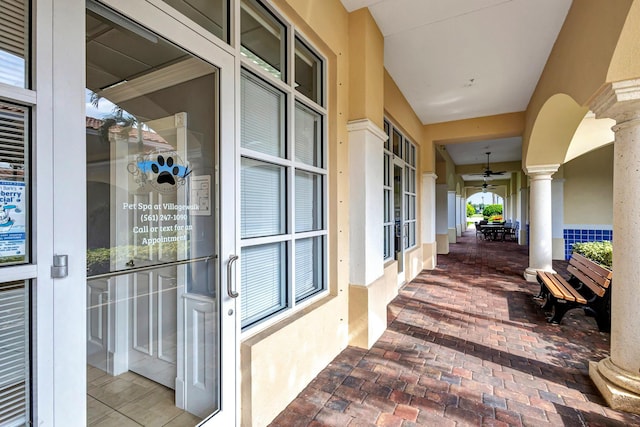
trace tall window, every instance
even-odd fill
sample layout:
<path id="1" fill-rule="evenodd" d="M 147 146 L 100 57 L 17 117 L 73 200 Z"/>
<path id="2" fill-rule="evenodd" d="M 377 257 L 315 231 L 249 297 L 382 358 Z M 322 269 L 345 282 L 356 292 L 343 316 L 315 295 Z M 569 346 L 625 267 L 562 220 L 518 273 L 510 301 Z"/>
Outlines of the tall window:
<path id="1" fill-rule="evenodd" d="M 394 252 L 394 234 L 393 189 L 393 164 L 392 162 L 393 154 L 390 150 L 391 143 L 389 138 L 385 142 L 384 146 L 383 167 L 384 174 L 383 178 L 384 204 L 384 216 L 383 220 L 384 224 L 384 259 L 387 260 L 393 258 Z M 385 121 L 384 124 L 385 133 L 390 136 L 390 124 Z"/>
<path id="2" fill-rule="evenodd" d="M 327 213 L 326 114 L 323 91 L 325 75 L 323 60 L 295 30 L 258 1 L 246 0 L 241 3 L 241 47 L 243 68 L 241 74 L 241 189 L 241 321 L 243 329 L 286 312 L 326 290 Z M 293 73 L 287 74 L 287 64 L 293 64 Z"/>
<path id="3" fill-rule="evenodd" d="M 389 121 L 385 120 L 384 129 L 388 137 L 384 145 L 383 164 L 383 197 L 384 203 L 383 220 L 384 234 L 384 260 L 393 259 L 396 252 L 416 246 L 416 199 L 416 147 L 407 137 Z M 394 171 L 403 170 L 402 174 L 398 176 Z"/>
<path id="4" fill-rule="evenodd" d="M 0 2 L 0 268 L 10 270 L 12 265 L 28 263 L 31 259 L 29 252 L 31 236 L 29 227 L 30 199 L 29 165 L 30 161 L 29 142 L 32 134 L 31 117 L 33 105 L 37 97 L 30 89 L 30 73 L 29 2 L 24 0 L 5 0 Z M 5 277 L 15 277 L 12 282 L 0 283 L 0 426 L 31 425 L 30 414 L 30 300 L 31 276 L 27 273 L 5 271 Z"/>

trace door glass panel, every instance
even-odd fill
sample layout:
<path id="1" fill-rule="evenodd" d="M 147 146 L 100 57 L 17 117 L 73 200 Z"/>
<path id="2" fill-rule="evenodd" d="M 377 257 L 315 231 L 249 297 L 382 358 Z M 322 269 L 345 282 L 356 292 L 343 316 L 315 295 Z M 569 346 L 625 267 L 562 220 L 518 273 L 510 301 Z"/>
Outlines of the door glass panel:
<path id="1" fill-rule="evenodd" d="M 194 425 L 220 408 L 220 308 L 218 259 L 219 229 L 217 215 L 218 92 L 219 72 L 215 67 L 178 48 L 142 27 L 94 4 L 87 12 L 87 107 L 86 130 L 87 164 L 87 301 L 88 423 L 121 425 L 132 420 L 142 425 Z"/>
<path id="2" fill-rule="evenodd" d="M 29 418 L 29 381 L 30 377 L 29 346 L 29 298 L 28 282 L 0 283 L 0 426 L 7 426 L 31 425 Z"/>
<path id="3" fill-rule="evenodd" d="M 0 102 L 0 265 L 24 263 L 28 261 L 28 247 L 27 240 L 29 223 L 27 213 L 29 208 L 28 203 L 29 199 L 25 173 L 25 165 L 28 161 L 27 143 L 29 126 L 27 109 L 16 105 Z"/>

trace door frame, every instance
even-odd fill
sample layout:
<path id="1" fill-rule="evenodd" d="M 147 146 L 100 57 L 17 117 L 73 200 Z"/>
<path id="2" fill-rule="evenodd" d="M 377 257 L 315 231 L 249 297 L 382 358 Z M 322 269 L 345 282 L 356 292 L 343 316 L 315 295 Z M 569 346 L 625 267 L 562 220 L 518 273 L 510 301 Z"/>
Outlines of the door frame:
<path id="1" fill-rule="evenodd" d="M 62 0 L 53 5 L 53 0 L 35 0 L 37 41 L 35 81 L 38 85 L 38 103 L 33 113 L 36 123 L 34 182 L 39 184 L 32 197 L 38 213 L 33 215 L 35 243 L 33 247 L 34 259 L 39 261 L 38 266 L 25 266 L 34 279 L 34 313 L 33 416 L 36 424 L 50 420 L 52 425 L 81 426 L 86 423 L 86 374 L 84 368 L 86 359 L 86 192 L 78 191 L 78 182 L 86 182 L 84 107 L 77 99 L 84 99 L 85 81 L 85 0 Z M 227 281 L 227 258 L 236 252 L 237 242 L 235 221 L 237 184 L 235 135 L 236 131 L 236 59 L 231 48 L 214 36 L 187 25 L 169 12 L 170 8 L 160 0 L 131 1 L 127 0 L 101 0 L 104 4 L 155 32 L 217 67 L 219 71 L 219 161 L 220 193 L 218 197 L 220 226 L 219 265 L 221 325 L 221 368 L 220 411 L 202 424 L 210 427 L 236 425 L 239 418 L 238 382 L 239 336 L 236 301 L 225 293 Z M 54 253 L 68 255 L 68 277 L 60 279 L 50 279 L 50 265 Z M 231 284 L 237 283 L 238 272 L 232 270 Z M 47 65 L 51 71 L 46 75 Z"/>

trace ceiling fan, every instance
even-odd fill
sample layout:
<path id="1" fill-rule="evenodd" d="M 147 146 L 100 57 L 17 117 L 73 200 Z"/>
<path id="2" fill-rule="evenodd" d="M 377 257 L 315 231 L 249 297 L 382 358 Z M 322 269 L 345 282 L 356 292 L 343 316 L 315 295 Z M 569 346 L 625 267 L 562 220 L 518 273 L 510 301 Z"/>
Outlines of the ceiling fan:
<path id="1" fill-rule="evenodd" d="M 471 175 L 481 175 L 486 178 L 486 177 L 490 177 L 494 175 L 502 175 L 507 171 L 492 171 L 490 167 L 490 164 L 489 157 L 491 153 L 490 152 L 486 152 L 487 158 L 487 165 L 485 166 L 485 170 L 483 173 L 479 173 L 473 174 Z"/>

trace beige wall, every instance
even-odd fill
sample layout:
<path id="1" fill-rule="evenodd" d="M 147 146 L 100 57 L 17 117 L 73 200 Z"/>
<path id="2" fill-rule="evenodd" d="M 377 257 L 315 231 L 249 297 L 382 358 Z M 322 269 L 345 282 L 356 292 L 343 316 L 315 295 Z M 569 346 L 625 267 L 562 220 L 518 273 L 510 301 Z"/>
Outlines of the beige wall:
<path id="1" fill-rule="evenodd" d="M 349 120 L 368 119 L 374 122 L 379 128 L 383 130 L 383 105 L 385 72 L 383 63 L 384 59 L 384 44 L 383 37 L 368 9 L 362 8 L 349 14 L 349 36 L 350 64 L 349 81 L 350 87 Z"/>
<path id="2" fill-rule="evenodd" d="M 612 198 L 613 186 L 613 144 L 609 145 L 586 154 L 567 163 L 563 166 L 564 178 L 564 223 L 569 224 L 612 224 L 613 216 L 613 202 Z"/>

